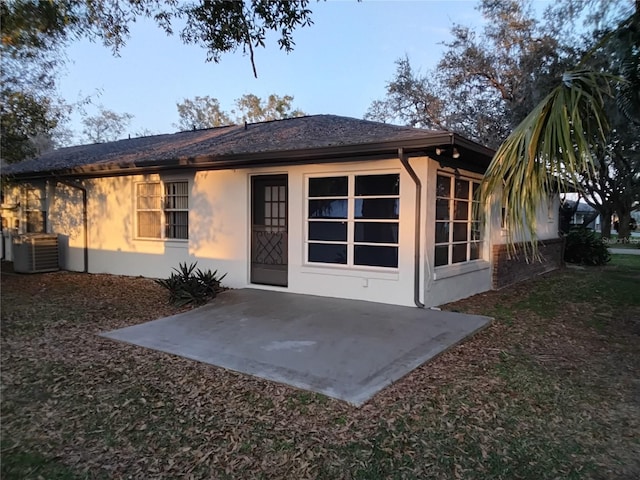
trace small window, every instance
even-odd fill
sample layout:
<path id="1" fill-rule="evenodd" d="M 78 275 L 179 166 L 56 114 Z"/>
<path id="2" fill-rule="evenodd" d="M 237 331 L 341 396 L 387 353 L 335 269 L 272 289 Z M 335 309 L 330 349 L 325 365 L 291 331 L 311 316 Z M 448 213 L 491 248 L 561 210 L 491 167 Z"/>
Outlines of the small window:
<path id="1" fill-rule="evenodd" d="M 26 233 L 46 233 L 47 229 L 46 220 L 46 199 L 44 187 L 28 187 L 26 190 L 26 206 L 25 210 L 26 218 Z"/>
<path id="2" fill-rule="evenodd" d="M 176 239 L 188 239 L 188 182 L 173 182 L 164 184 L 165 190 L 164 204 L 165 222 L 165 238 Z"/>
<path id="3" fill-rule="evenodd" d="M 434 236 L 435 244 L 434 254 L 436 267 L 480 259 L 481 249 L 478 194 L 480 183 L 473 180 L 438 174 L 436 185 L 436 207 Z"/>
<path id="4" fill-rule="evenodd" d="M 136 185 L 137 236 L 141 238 L 174 239 L 188 239 L 188 181 L 178 182 L 154 182 L 140 183 Z"/>
<path id="5" fill-rule="evenodd" d="M 336 177 L 309 178 L 307 204 L 308 208 L 307 229 L 307 258 L 309 262 L 330 264 L 392 268 L 398 267 L 399 234 L 399 173 L 378 175 L 348 175 Z"/>

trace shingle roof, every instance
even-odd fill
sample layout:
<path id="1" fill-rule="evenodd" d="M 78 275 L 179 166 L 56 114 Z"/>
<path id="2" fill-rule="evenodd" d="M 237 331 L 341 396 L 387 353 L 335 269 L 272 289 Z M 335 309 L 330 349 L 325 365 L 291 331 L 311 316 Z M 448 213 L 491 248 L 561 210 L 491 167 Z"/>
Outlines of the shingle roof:
<path id="1" fill-rule="evenodd" d="M 238 159 L 248 155 L 254 158 L 269 157 L 313 150 L 327 153 L 342 147 L 360 147 L 387 144 L 399 144 L 424 140 L 443 141 L 454 136 L 448 132 L 419 129 L 332 115 L 314 115 L 283 120 L 230 126 L 121 140 L 112 142 L 68 147 L 46 153 L 36 158 L 3 167 L 2 175 L 20 175 L 40 173 L 66 173 L 86 171 L 91 167 L 95 170 L 116 170 L 147 166 L 196 164 L 203 161 L 224 164 L 225 160 Z M 473 149 L 490 157 L 490 150 L 466 140 L 468 144 L 478 146 Z"/>

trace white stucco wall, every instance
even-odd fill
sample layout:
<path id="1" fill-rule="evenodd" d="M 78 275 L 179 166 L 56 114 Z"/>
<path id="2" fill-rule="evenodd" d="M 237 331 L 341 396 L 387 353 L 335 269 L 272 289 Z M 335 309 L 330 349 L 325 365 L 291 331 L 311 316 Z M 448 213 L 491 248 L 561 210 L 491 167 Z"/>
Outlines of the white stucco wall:
<path id="1" fill-rule="evenodd" d="M 82 181 L 88 192 L 88 214 L 89 272 L 154 277 L 166 277 L 178 263 L 197 261 L 200 268 L 227 273 L 224 284 L 233 288 L 251 287 L 406 305 L 413 305 L 413 252 L 414 184 L 397 159 L 385 161 L 293 166 L 289 167 L 198 172 L 91 179 Z M 342 175 L 351 173 L 400 173 L 399 267 L 395 269 L 309 264 L 305 262 L 306 196 L 307 176 L 312 175 Z M 288 288 L 250 284 L 250 200 L 252 175 L 288 174 L 289 208 Z M 189 181 L 189 240 L 152 240 L 135 238 L 135 186 L 137 182 L 160 180 L 185 180 Z M 60 183 L 49 187 L 49 231 L 61 235 L 63 252 L 63 268 L 80 271 L 84 268 L 83 257 L 84 247 L 82 203 L 80 192 Z"/>
<path id="2" fill-rule="evenodd" d="M 76 188 L 50 181 L 47 189 L 48 205 L 48 232 L 58 234 L 61 268 L 72 271 L 84 271 L 84 214 L 82 206 L 82 192 Z"/>
<path id="3" fill-rule="evenodd" d="M 536 211 L 535 226 L 536 235 L 538 240 L 553 239 L 558 238 L 560 196 L 556 194 L 552 197 L 545 200 Z M 510 230 L 501 226 L 501 210 L 502 206 L 497 194 L 496 199 L 493 203 L 491 211 L 491 242 L 495 244 L 504 244 L 508 242 Z M 513 242 L 531 241 L 531 236 L 527 230 L 522 232 L 515 232 L 513 235 Z"/>
<path id="4" fill-rule="evenodd" d="M 165 278 L 179 262 L 198 262 L 199 268 L 227 273 L 224 284 L 233 288 L 249 287 L 414 306 L 415 184 L 398 159 L 374 161 L 348 162 L 234 170 L 166 173 L 82 180 L 88 192 L 88 220 L 89 272 Z M 399 256 L 397 269 L 306 263 L 306 190 L 309 176 L 333 176 L 367 174 L 399 173 L 400 177 Z M 428 157 L 410 158 L 410 163 L 422 182 L 420 233 L 420 259 L 419 300 L 427 306 L 435 306 L 491 289 L 490 242 L 485 241 L 481 260 L 434 268 L 435 186 L 439 170 L 480 180 L 479 174 L 444 168 Z M 288 288 L 252 285 L 250 281 L 251 176 L 286 174 L 288 179 Z M 135 188 L 137 182 L 161 180 L 168 181 L 189 181 L 189 240 L 153 240 L 136 238 Z M 84 269 L 84 235 L 81 191 L 50 180 L 47 186 L 48 232 L 60 234 L 63 269 L 80 271 Z M 542 205 L 538 216 L 539 238 L 555 238 L 557 234 L 557 197 L 552 210 Z M 500 226 L 500 207 L 495 204 L 484 234 L 485 239 L 498 243 L 507 240 Z M 13 213 L 17 220 L 23 214 L 18 211 Z"/>
<path id="5" fill-rule="evenodd" d="M 136 235 L 135 187 L 137 182 L 160 180 L 160 175 L 145 175 L 92 179 L 84 182 L 88 193 L 88 213 L 89 273 L 108 273 L 124 275 L 140 275 L 150 277 L 160 277 L 167 276 L 173 267 L 177 267 L 179 262 L 189 261 L 189 240 L 171 240 L 139 239 Z M 161 176 L 166 180 L 187 180 L 191 189 L 193 184 L 193 172 L 175 175 L 169 174 Z"/>

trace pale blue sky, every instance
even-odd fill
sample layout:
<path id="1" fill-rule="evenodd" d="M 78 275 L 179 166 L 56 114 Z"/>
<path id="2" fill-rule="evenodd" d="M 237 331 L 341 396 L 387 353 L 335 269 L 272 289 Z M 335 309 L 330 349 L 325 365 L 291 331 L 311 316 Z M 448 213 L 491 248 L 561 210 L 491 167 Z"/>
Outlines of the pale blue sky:
<path id="1" fill-rule="evenodd" d="M 266 48 L 256 50 L 257 79 L 253 77 L 249 58 L 240 51 L 224 55 L 220 63 L 205 62 L 206 52 L 200 47 L 183 45 L 177 36 L 168 37 L 151 22 L 143 21 L 132 26 L 130 39 L 117 58 L 102 44 L 83 41 L 71 45 L 67 52 L 69 60 L 66 74 L 59 83 L 62 97 L 72 102 L 82 96 L 102 92 L 93 101 L 115 111 L 134 114 L 130 129 L 131 135 L 146 129 L 156 133 L 169 133 L 176 130 L 174 124 L 178 122 L 176 103 L 185 98 L 208 95 L 218 98 L 223 109 L 230 110 L 235 99 L 249 92 L 264 97 L 272 93 L 293 95 L 295 106 L 310 114 L 328 113 L 361 118 L 372 101 L 383 96 L 386 84 L 395 70 L 394 61 L 407 54 L 415 66 L 424 71 L 436 65 L 442 50 L 441 42 L 450 39 L 449 30 L 453 23 L 477 25 L 482 21 L 475 7 L 478 2 L 465 0 L 381 1 L 366 0 L 360 3 L 353 1 L 331 1 L 311 4 L 314 25 L 294 32 L 296 48 L 290 55 L 280 50 L 274 40 Z M 79 136 L 82 128 L 76 115 L 71 126 Z M 96 110 L 89 106 L 89 114 Z"/>

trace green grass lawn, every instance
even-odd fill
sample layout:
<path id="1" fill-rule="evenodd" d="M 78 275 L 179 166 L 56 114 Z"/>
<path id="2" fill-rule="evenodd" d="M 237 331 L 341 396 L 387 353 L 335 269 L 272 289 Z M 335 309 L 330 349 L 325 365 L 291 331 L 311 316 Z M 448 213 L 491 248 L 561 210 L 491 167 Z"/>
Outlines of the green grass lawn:
<path id="1" fill-rule="evenodd" d="M 461 479 L 639 479 L 640 475 L 640 256 L 615 255 L 606 267 L 572 267 L 496 292 L 489 292 L 442 307 L 450 310 L 494 316 L 496 321 L 482 332 L 407 375 L 359 408 L 322 396 L 165 354 L 100 338 L 95 333 L 175 313 L 159 287 L 146 279 L 62 273 L 39 275 L 2 275 L 2 415 L 1 478 L 6 479 L 182 478 Z"/>

